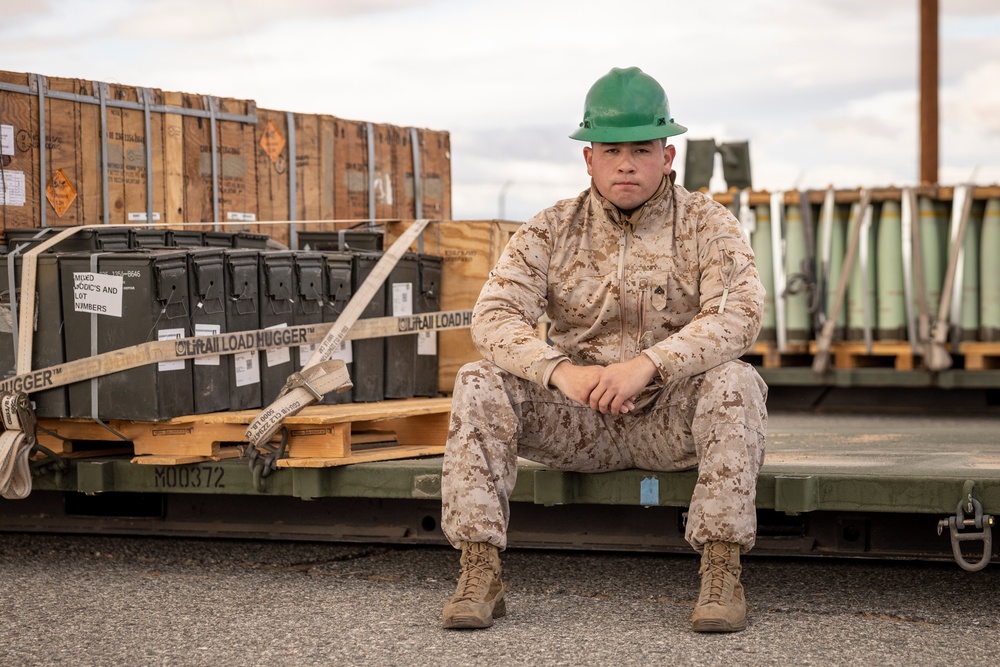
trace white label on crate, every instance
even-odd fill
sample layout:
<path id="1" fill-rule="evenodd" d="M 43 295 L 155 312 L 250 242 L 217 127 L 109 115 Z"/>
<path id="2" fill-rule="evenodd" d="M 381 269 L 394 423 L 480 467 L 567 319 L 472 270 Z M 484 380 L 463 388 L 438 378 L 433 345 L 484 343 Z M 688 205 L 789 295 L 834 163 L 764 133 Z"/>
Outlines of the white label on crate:
<path id="1" fill-rule="evenodd" d="M 301 367 L 305 366 L 314 353 L 318 345 L 316 344 L 298 346 L 299 356 L 299 363 Z"/>
<path id="2" fill-rule="evenodd" d="M 140 212 L 131 212 L 127 214 L 127 218 L 129 222 L 143 222 L 147 221 L 147 212 L 144 211 Z M 153 212 L 153 221 L 159 221 L 161 216 L 159 212 Z"/>
<path id="3" fill-rule="evenodd" d="M 417 352 L 418 356 L 437 356 L 437 331 L 426 331 L 418 333 L 417 346 Z"/>
<path id="4" fill-rule="evenodd" d="M 241 387 L 259 383 L 260 381 L 260 371 L 258 357 L 258 353 L 255 351 L 234 354 L 235 378 L 237 387 Z"/>
<path id="5" fill-rule="evenodd" d="M 221 334 L 221 326 L 216 324 L 196 324 L 194 328 L 194 336 L 206 336 Z M 194 365 L 209 366 L 219 366 L 221 362 L 220 356 L 216 355 L 212 356 L 194 358 Z"/>
<path id="6" fill-rule="evenodd" d="M 157 332 L 158 341 L 177 340 L 184 337 L 184 328 L 173 328 L 171 329 L 162 329 Z M 186 361 L 181 360 L 158 362 L 158 371 L 169 371 L 184 370 Z"/>
<path id="7" fill-rule="evenodd" d="M 256 214 L 245 212 L 235 212 L 231 211 L 227 213 L 227 221 L 250 222 L 256 222 Z"/>
<path id="8" fill-rule="evenodd" d="M 73 276 L 74 292 L 74 311 L 107 315 L 122 318 L 123 277 L 98 273 L 80 272 L 74 272 Z"/>
<path id="9" fill-rule="evenodd" d="M 413 287 L 412 283 L 396 283 L 392 285 L 392 311 L 394 317 L 413 315 L 412 303 Z"/>
<path id="10" fill-rule="evenodd" d="M 353 362 L 353 352 L 352 341 L 348 340 L 345 340 L 340 342 L 340 347 L 331 354 L 331 359 L 342 359 L 346 365 Z"/>
<path id="11" fill-rule="evenodd" d="M 2 200 L 4 205 L 13 206 L 24 206 L 26 202 L 24 173 L 20 171 L 8 170 L 3 170 L 3 178 L 0 182 L 0 192 L 2 192 Z"/>
<path id="12" fill-rule="evenodd" d="M 14 138 L 15 134 L 13 125 L 5 125 L 0 125 L 0 154 L 5 155 L 14 155 Z"/>
<path id="13" fill-rule="evenodd" d="M 280 364 L 287 363 L 291 361 L 290 351 L 288 347 L 282 347 L 278 348 L 267 348 L 266 353 L 267 365 L 269 368 Z M 283 323 L 266 328 L 270 329 L 287 328 L 287 323 Z"/>

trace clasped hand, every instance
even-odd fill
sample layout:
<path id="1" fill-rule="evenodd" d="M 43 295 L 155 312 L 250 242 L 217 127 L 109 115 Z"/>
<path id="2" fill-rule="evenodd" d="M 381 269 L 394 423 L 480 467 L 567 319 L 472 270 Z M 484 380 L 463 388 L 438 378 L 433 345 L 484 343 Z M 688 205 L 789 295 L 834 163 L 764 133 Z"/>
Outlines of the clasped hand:
<path id="1" fill-rule="evenodd" d="M 618 415 L 626 413 L 634 409 L 634 399 L 656 374 L 657 370 L 652 360 L 643 353 L 628 361 L 611 364 L 607 366 L 579 366 L 567 361 L 560 362 L 551 374 L 550 383 L 569 398 L 604 414 Z"/>

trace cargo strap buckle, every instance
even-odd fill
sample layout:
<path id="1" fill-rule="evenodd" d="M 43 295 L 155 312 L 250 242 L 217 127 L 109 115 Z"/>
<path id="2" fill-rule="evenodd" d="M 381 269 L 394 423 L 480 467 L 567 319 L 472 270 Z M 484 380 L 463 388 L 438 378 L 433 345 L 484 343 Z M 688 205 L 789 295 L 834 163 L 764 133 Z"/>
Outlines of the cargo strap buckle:
<path id="1" fill-rule="evenodd" d="M 292 373 L 287 379 L 278 396 L 282 396 L 297 388 L 302 388 L 306 390 L 315 398 L 317 402 L 322 401 L 324 394 L 316 389 L 313 385 L 318 379 L 327 374 L 329 367 L 320 364 L 304 369 L 301 371 Z"/>
<path id="2" fill-rule="evenodd" d="M 938 535 L 942 534 L 944 528 L 949 528 L 951 541 L 954 557 L 958 565 L 963 569 L 970 572 L 982 570 L 990 562 L 992 554 L 992 527 L 994 519 L 991 515 L 984 514 L 981 503 L 969 493 L 967 499 L 958 501 L 955 515 L 939 521 L 937 528 Z M 969 562 L 960 550 L 961 543 L 967 541 L 982 541 L 983 547 L 983 554 L 980 560 L 976 562 Z M 960 532 L 960 528 L 974 528 L 979 532 Z"/>

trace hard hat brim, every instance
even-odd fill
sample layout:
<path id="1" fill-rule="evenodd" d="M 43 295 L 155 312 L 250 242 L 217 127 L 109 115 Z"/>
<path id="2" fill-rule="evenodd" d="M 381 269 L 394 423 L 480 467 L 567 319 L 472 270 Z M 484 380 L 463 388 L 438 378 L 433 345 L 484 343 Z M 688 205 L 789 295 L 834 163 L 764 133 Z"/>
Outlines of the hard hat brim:
<path id="1" fill-rule="evenodd" d="M 650 125 L 631 127 L 581 127 L 568 136 L 572 139 L 583 141 L 601 143 L 619 143 L 647 141 L 679 135 L 687 131 L 687 127 L 671 121 L 663 125 Z"/>

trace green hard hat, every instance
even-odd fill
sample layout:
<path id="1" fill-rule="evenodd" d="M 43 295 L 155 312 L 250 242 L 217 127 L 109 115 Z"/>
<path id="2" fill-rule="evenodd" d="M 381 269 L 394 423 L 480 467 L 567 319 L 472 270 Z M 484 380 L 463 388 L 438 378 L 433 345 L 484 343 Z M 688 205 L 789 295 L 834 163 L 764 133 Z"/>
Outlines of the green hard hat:
<path id="1" fill-rule="evenodd" d="M 687 128 L 674 122 L 670 117 L 669 104 L 664 90 L 657 81 L 636 67 L 615 68 L 595 82 L 587 94 L 584 107 L 584 118 L 578 129 L 571 134 L 570 138 L 583 141 L 603 143 L 614 143 L 644 141 L 678 135 L 686 132 Z"/>

